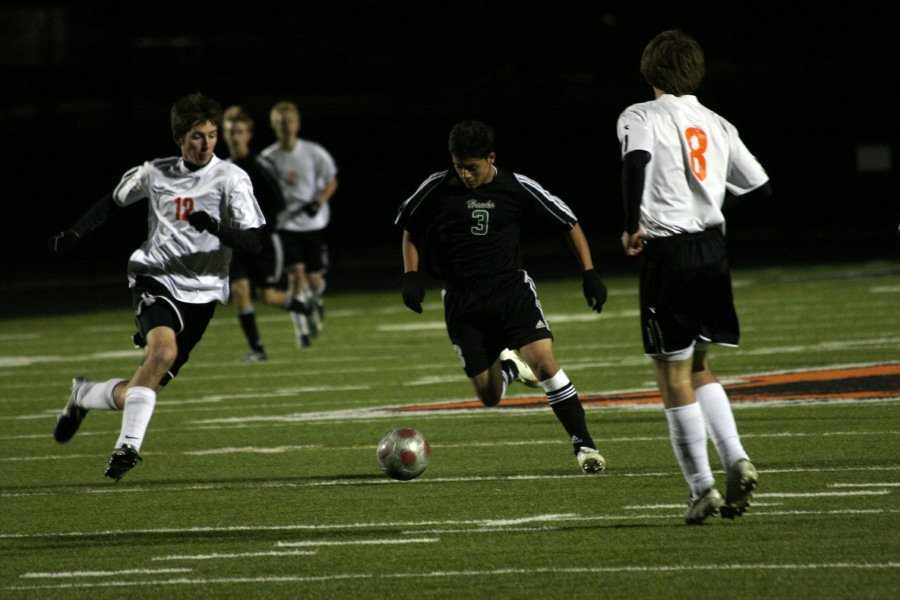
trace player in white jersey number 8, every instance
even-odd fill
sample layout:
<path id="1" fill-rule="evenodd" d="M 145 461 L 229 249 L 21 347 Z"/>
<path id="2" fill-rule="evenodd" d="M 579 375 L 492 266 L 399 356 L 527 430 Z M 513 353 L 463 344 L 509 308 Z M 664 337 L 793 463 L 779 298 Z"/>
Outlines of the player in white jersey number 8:
<path id="1" fill-rule="evenodd" d="M 736 347 L 740 335 L 725 250 L 723 204 L 726 195 L 767 197 L 770 193 L 767 174 L 740 139 L 736 129 L 727 121 L 702 105 L 693 94 L 704 76 L 704 55 L 698 43 L 688 35 L 676 30 L 662 32 L 647 44 L 642 56 L 641 72 L 654 91 L 655 99 L 628 107 L 619 117 L 617 130 L 622 149 L 625 222 L 622 243 L 627 256 L 643 255 L 640 282 L 641 321 L 645 354 L 652 358 L 668 421 L 672 447 L 690 489 L 689 505 L 684 521 L 694 525 L 717 513 L 730 518 L 741 515 L 750 504 L 758 475 L 741 443 L 727 394 L 706 363 L 709 343 Z M 717 491 L 707 455 L 707 428 L 719 455 L 727 478 L 726 498 Z"/>

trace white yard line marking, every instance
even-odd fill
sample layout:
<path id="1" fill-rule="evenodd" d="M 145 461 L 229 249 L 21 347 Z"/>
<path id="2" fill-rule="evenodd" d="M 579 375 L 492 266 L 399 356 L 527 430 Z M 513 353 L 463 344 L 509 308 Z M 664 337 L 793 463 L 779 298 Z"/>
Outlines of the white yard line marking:
<path id="1" fill-rule="evenodd" d="M 682 510 L 686 508 L 686 502 L 678 504 L 674 503 L 670 504 L 635 505 L 628 506 L 624 506 L 623 509 L 628 510 L 665 510 L 680 509 Z M 755 512 L 759 507 L 781 506 L 781 503 L 768 503 L 758 502 L 754 499 L 752 507 Z"/>
<path id="2" fill-rule="evenodd" d="M 788 346 L 779 346 L 763 348 L 750 349 L 742 352 L 746 355 L 766 355 L 792 353 L 823 352 L 828 352 L 860 347 L 887 347 L 896 348 L 900 343 L 900 338 L 896 337 L 889 338 L 877 338 L 849 341 L 824 341 L 817 344 Z"/>
<path id="3" fill-rule="evenodd" d="M 279 541 L 275 543 L 275 547 L 304 547 L 327 546 L 366 545 L 393 545 L 417 543 L 435 543 L 439 541 L 439 538 L 432 538 L 427 538 L 378 539 L 364 540 L 329 541 L 321 540 L 311 540 L 291 542 L 283 541 Z"/>
<path id="4" fill-rule="evenodd" d="M 891 494 L 891 490 L 861 491 L 835 492 L 790 493 L 779 493 L 775 492 L 759 493 L 754 493 L 754 497 L 765 498 L 771 497 L 776 498 L 804 498 L 827 497 L 871 496 L 879 496 Z"/>
<path id="5" fill-rule="evenodd" d="M 376 331 L 383 332 L 410 332 L 436 330 L 444 330 L 446 326 L 444 321 L 427 321 L 423 322 L 392 324 L 385 324 L 376 326 Z M 562 323 L 575 323 L 596 321 L 600 319 L 601 315 L 591 312 L 579 313 L 548 314 L 547 317 L 552 326 Z M 619 311 L 604 311 L 602 318 L 606 319 L 615 318 L 632 318 L 641 316 L 639 310 L 623 310 Z"/>
<path id="6" fill-rule="evenodd" d="M 143 529 L 32 533 L 24 534 L 0 534 L 0 539 L 34 539 L 57 538 L 106 537 L 112 538 L 167 534 L 242 533 L 268 531 L 310 531 L 321 532 L 392 528 L 402 529 L 414 534 L 430 533 L 428 527 L 451 527 L 468 530 L 474 528 L 491 528 L 492 520 L 449 520 L 443 521 L 430 520 L 424 521 L 368 522 L 326 524 L 244 525 L 172 528 L 147 528 Z M 900 509 L 878 509 L 791 510 L 765 511 L 750 511 L 745 517 L 809 515 L 830 516 L 863 515 L 897 515 Z M 555 523 L 592 522 L 650 519 L 668 519 L 681 517 L 680 512 L 670 515 L 648 514 L 582 516 L 575 514 L 558 514 L 551 521 Z M 516 520 L 520 523 L 547 521 L 545 514 Z"/>
<path id="7" fill-rule="evenodd" d="M 288 446 L 268 447 L 253 447 L 249 446 L 243 447 L 230 447 L 191 451 L 186 451 L 182 454 L 196 456 L 230 454 L 242 453 L 265 454 L 277 454 L 292 451 L 322 448 L 322 445 L 286 445 Z"/>
<path id="8" fill-rule="evenodd" d="M 162 568 L 158 569 L 129 569 L 110 571 L 82 571 L 60 572 L 29 572 L 18 575 L 21 578 L 69 578 L 92 577 L 105 577 L 140 574 L 157 574 L 186 573 L 194 570 L 190 568 Z"/>
<path id="9" fill-rule="evenodd" d="M 319 386 L 307 386 L 291 388 L 283 388 L 272 390 L 266 392 L 266 398 L 279 397 L 288 397 L 299 394 L 323 392 L 350 391 L 361 391 L 371 389 L 369 385 L 349 385 L 341 386 L 321 385 Z M 245 393 L 210 395 L 197 398 L 177 399 L 158 401 L 156 405 L 164 405 L 179 406 L 197 404 L 219 403 L 230 400 L 249 399 L 260 399 L 260 392 L 249 392 Z M 253 408 L 252 406 L 242 408 Z"/>
<path id="10" fill-rule="evenodd" d="M 269 531 L 341 531 L 371 528 L 396 527 L 411 527 L 437 525 L 461 525 L 465 524 L 482 525 L 492 521 L 486 520 L 459 520 L 441 521 L 429 520 L 427 521 L 370 522 L 342 523 L 329 525 L 309 524 L 267 525 L 263 526 L 243 525 L 176 528 L 158 528 L 123 530 L 108 530 L 92 532 L 64 532 L 29 534 L 0 534 L 0 539 L 37 539 L 49 537 L 120 536 L 129 536 L 143 534 L 158 534 L 244 532 Z M 580 518 L 577 514 L 571 513 L 533 515 L 518 518 L 516 522 L 523 522 L 551 520 L 571 520 Z"/>
<path id="11" fill-rule="evenodd" d="M 30 366 L 37 364 L 54 363 L 91 362 L 101 360 L 115 360 L 127 358 L 132 359 L 142 357 L 142 350 L 134 349 L 136 350 L 99 352 L 86 354 L 79 354 L 62 356 L 58 355 L 20 356 L 0 356 L 0 368 L 16 368 Z"/>
<path id="12" fill-rule="evenodd" d="M 797 571 L 820 570 L 891 570 L 900 568 L 900 562 L 871 563 L 867 562 L 834 562 L 830 563 L 802 563 L 782 564 L 760 563 L 724 564 L 719 563 L 688 565 L 681 564 L 667 565 L 630 565 L 558 568 L 546 567 L 513 568 L 478 570 L 388 573 L 337 573 L 321 575 L 278 575 L 255 577 L 224 577 L 184 578 L 161 580 L 146 580 L 111 582 L 58 584 L 54 585 L 9 586 L 5 589 L 16 590 L 59 589 L 70 588 L 117 588 L 160 586 L 176 586 L 253 583 L 261 584 L 274 583 L 308 583 L 358 579 L 461 578 L 511 576 L 530 576 L 546 574 L 586 574 L 641 573 L 647 574 L 706 571 Z"/>
<path id="13" fill-rule="evenodd" d="M 153 557 L 149 560 L 154 561 L 198 560 L 206 560 L 229 559 L 261 557 L 302 556 L 317 555 L 317 550 L 284 550 L 282 551 L 270 551 L 227 553 L 198 554 L 194 555 L 172 555 Z"/>
<path id="14" fill-rule="evenodd" d="M 170 492 L 175 493 L 196 490 L 237 490 L 262 487 L 279 489 L 306 488 L 341 486 L 390 485 L 432 485 L 446 483 L 475 482 L 503 482 L 574 479 L 585 480 L 584 474 L 556 474 L 550 475 L 469 476 L 451 477 L 429 477 L 407 482 L 400 482 L 387 478 L 357 479 L 342 479 L 297 483 L 282 482 L 250 483 L 225 482 L 210 484 L 196 484 L 177 486 L 129 486 L 125 485 L 105 486 L 89 489 L 79 487 L 71 488 L 64 486 L 52 491 L 0 491 L 0 497 L 7 498 L 16 497 L 67 496 L 76 495 L 146 493 L 150 489 L 156 493 Z M 819 467 L 809 468 L 764 469 L 761 473 L 803 473 L 885 471 L 900 471 L 900 465 L 887 465 L 885 466 L 861 466 L 826 468 Z M 663 472 L 643 472 L 639 473 L 627 472 L 605 473 L 604 478 L 624 477 L 629 478 L 657 478 L 678 476 L 677 470 Z M 89 458 L 95 455 L 73 455 L 59 458 Z M 889 492 L 882 489 L 878 495 Z M 6 536 L 0 533 L 0 539 Z"/>
<path id="15" fill-rule="evenodd" d="M 889 483 L 831 483 L 826 487 L 833 487 L 837 488 L 846 487 L 900 487 L 900 483 L 896 482 L 891 482 Z"/>
<path id="16" fill-rule="evenodd" d="M 781 432 L 757 434 L 743 434 L 742 437 L 747 439 L 766 438 L 830 437 L 835 436 L 896 436 L 900 433 L 897 429 L 885 431 L 857 431 L 814 433 L 796 432 Z M 286 450 L 319 449 L 322 445 L 294 445 L 271 448 L 246 446 L 238 448 L 228 447 L 220 449 L 211 448 L 202 450 L 175 452 L 154 452 L 153 455 L 196 455 L 240 452 L 275 453 Z M 458 443 L 454 444 L 432 444 L 438 448 L 505 447 L 543 445 L 560 445 L 566 442 L 556 439 L 532 439 L 530 440 L 506 440 Z M 61 455 L 47 455 L 0 457 L 0 462 L 25 462 L 51 460 L 91 458 L 93 454 L 71 454 Z M 668 436 L 628 436 L 602 439 L 602 445 L 618 443 L 632 444 L 638 442 L 655 442 L 668 440 Z M 40 439 L 47 438 L 49 434 L 34 434 L 23 436 L 2 436 L 0 440 L 29 439 Z M 375 443 L 351 446 L 330 448 L 336 451 L 356 450 L 371 447 L 374 451 Z M 106 432 L 85 432 L 78 435 L 113 435 Z M 785 471 L 774 469 L 766 469 L 767 472 L 795 472 L 792 468 Z M 863 471 L 869 467 L 860 467 Z"/>

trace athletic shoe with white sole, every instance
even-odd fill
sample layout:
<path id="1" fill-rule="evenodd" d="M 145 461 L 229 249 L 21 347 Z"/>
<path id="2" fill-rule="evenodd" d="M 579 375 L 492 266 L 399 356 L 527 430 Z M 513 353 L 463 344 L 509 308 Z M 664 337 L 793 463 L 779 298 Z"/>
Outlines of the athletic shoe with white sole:
<path id="1" fill-rule="evenodd" d="M 130 470 L 140 462 L 142 458 L 132 445 L 126 443 L 119 448 L 117 448 L 111 453 L 105 473 L 105 476 L 113 479 L 117 482 Z"/>
<path id="2" fill-rule="evenodd" d="M 58 417 L 53 434 L 56 441 L 60 443 L 64 443 L 68 441 L 75 435 L 88 411 L 76 405 L 76 401 L 80 399 L 93 385 L 92 381 L 84 377 L 77 377 L 72 380 L 72 388 L 69 400 L 62 412 Z"/>
<path id="3" fill-rule="evenodd" d="M 500 354 L 499 358 L 502 362 L 507 360 L 512 362 L 516 368 L 518 374 L 514 379 L 529 387 L 535 388 L 540 386 L 540 382 L 534 374 L 530 367 L 519 357 L 517 353 L 509 349 L 504 349 Z"/>
<path id="4" fill-rule="evenodd" d="M 720 509 L 724 504 L 724 500 L 716 488 L 712 487 L 698 497 L 689 496 L 688 509 L 685 514 L 685 523 L 689 525 L 700 524 L 708 517 L 716 515 Z"/>
<path id="5" fill-rule="evenodd" d="M 758 484 L 758 474 L 755 468 L 749 460 L 743 459 L 736 462 L 728 471 L 725 504 L 720 510 L 721 517 L 733 519 L 744 514 L 752 501 L 754 491 Z"/>
<path id="6" fill-rule="evenodd" d="M 606 464 L 604 458 L 596 449 L 585 446 L 580 448 L 576 457 L 582 472 L 588 475 L 601 474 L 605 471 Z"/>

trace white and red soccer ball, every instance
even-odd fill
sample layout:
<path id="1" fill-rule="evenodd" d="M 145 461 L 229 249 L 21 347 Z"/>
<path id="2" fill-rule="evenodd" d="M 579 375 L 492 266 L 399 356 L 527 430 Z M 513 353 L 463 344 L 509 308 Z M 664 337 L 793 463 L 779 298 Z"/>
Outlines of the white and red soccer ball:
<path id="1" fill-rule="evenodd" d="M 428 465 L 430 457 L 430 445 L 427 439 L 417 430 L 410 428 L 397 428 L 389 431 L 383 436 L 378 445 L 376 452 L 376 457 L 379 465 L 385 474 L 397 480 L 410 480 L 416 478 L 424 472 Z"/>

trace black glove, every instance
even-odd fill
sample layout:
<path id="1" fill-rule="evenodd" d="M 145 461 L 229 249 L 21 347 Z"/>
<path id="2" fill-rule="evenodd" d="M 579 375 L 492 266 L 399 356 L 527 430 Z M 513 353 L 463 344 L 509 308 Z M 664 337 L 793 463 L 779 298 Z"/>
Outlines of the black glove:
<path id="1" fill-rule="evenodd" d="M 314 217 L 320 210 L 322 205 L 317 201 L 315 200 L 304 205 L 301 212 L 306 214 L 311 217 Z"/>
<path id="2" fill-rule="evenodd" d="M 425 287 L 420 274 L 416 271 L 410 271 L 404 273 L 402 277 L 402 296 L 404 305 L 415 312 L 421 314 L 423 309 L 421 304 L 425 296 Z"/>
<path id="3" fill-rule="evenodd" d="M 51 253 L 56 256 L 61 256 L 69 251 L 80 240 L 80 236 L 72 229 L 59 232 L 48 239 L 48 247 Z"/>
<path id="4" fill-rule="evenodd" d="M 591 269 L 583 271 L 583 292 L 589 306 L 598 313 L 602 312 L 602 308 L 608 297 L 608 292 L 606 287 L 601 280 L 599 275 L 595 269 Z"/>
<path id="5" fill-rule="evenodd" d="M 189 224 L 200 232 L 207 231 L 213 235 L 217 235 L 219 231 L 219 222 L 211 217 L 208 213 L 201 211 L 191 212 L 187 217 Z"/>

